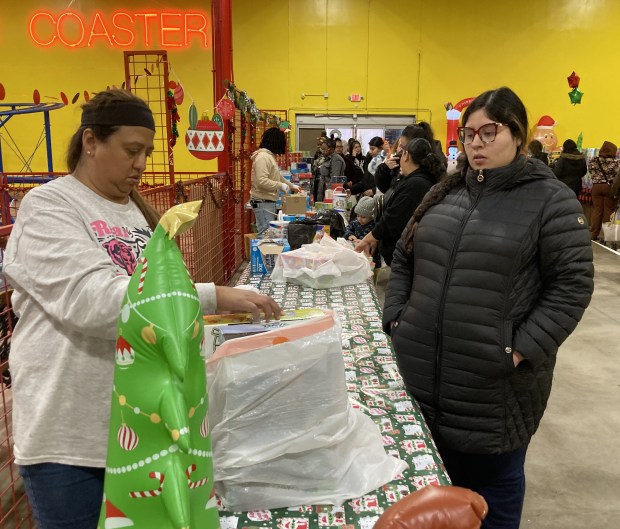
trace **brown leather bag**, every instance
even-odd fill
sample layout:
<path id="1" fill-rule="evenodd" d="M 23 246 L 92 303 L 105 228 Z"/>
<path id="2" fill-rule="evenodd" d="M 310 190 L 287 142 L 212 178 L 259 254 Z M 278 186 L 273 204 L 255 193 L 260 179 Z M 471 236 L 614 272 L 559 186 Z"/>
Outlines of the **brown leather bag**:
<path id="1" fill-rule="evenodd" d="M 488 507 L 484 498 L 475 492 L 465 488 L 449 486 L 428 486 L 405 497 L 387 509 L 375 524 L 374 529 L 480 529 L 482 521 L 488 513 Z"/>

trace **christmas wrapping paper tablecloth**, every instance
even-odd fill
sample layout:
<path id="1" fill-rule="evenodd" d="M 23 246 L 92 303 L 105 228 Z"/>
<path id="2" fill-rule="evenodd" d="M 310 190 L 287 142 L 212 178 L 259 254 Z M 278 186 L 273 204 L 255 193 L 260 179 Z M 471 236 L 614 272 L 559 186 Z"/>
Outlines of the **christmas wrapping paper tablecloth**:
<path id="1" fill-rule="evenodd" d="M 348 501 L 342 506 L 318 505 L 245 512 L 231 512 L 220 510 L 221 529 L 316 529 L 321 528 L 344 529 L 370 529 L 384 510 L 407 494 L 430 484 L 450 485 L 449 480 L 423 417 L 416 403 L 408 394 L 398 371 L 390 339 L 381 329 L 381 311 L 373 284 L 369 281 L 359 285 L 328 289 L 316 290 L 292 284 L 273 283 L 265 276 L 250 276 L 248 267 L 239 279 L 238 284 L 248 284 L 273 297 L 284 309 L 327 308 L 337 313 L 342 325 L 342 340 L 347 388 L 351 403 L 369 415 L 380 428 L 387 452 L 406 461 L 409 466 L 402 477 L 365 496 Z"/>

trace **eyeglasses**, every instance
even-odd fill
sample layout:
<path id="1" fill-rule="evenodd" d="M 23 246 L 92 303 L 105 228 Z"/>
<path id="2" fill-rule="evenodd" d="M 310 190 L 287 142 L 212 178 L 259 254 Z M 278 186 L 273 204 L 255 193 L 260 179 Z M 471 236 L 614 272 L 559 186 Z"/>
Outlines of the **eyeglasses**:
<path id="1" fill-rule="evenodd" d="M 483 143 L 490 143 L 494 141 L 499 127 L 507 125 L 494 122 L 483 125 L 479 129 L 474 129 L 470 127 L 457 127 L 458 135 L 459 139 L 463 145 L 471 144 L 474 140 L 477 133 Z"/>

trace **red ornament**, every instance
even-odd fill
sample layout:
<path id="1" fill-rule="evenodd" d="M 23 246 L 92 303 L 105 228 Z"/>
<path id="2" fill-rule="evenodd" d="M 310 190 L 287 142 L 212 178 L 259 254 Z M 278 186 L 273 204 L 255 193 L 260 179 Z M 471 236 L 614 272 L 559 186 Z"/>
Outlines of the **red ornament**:
<path id="1" fill-rule="evenodd" d="M 35 89 L 33 93 L 33 101 L 36 105 L 40 104 L 40 95 L 39 91 Z"/>
<path id="2" fill-rule="evenodd" d="M 90 96 L 88 92 L 88 91 L 85 90 L 83 96 L 84 94 L 84 98 L 87 103 L 90 99 Z"/>
<path id="3" fill-rule="evenodd" d="M 129 451 L 134 450 L 137 446 L 139 442 L 139 438 L 137 434 L 129 427 L 123 424 L 118 430 L 117 437 L 119 444 L 123 450 Z"/>
<path id="4" fill-rule="evenodd" d="M 216 108 L 217 112 L 221 115 L 223 119 L 228 120 L 232 119 L 235 114 L 235 105 L 228 97 L 224 97 L 217 103 Z"/>
<path id="5" fill-rule="evenodd" d="M 68 105 L 68 99 L 65 93 L 63 92 L 61 92 L 60 95 L 62 101 L 64 105 Z"/>
<path id="6" fill-rule="evenodd" d="M 174 99 L 177 105 L 181 105 L 183 103 L 184 97 L 184 92 L 183 88 L 181 84 L 176 84 L 176 85 L 173 90 Z"/>
<path id="7" fill-rule="evenodd" d="M 193 156 L 203 160 L 208 160 L 217 158 L 224 149 L 223 130 L 217 123 L 212 120 L 201 119 L 197 121 L 196 129 L 188 129 L 185 136 L 185 142 L 188 149 Z"/>
<path id="8" fill-rule="evenodd" d="M 4 86 L 0 83 L 0 100 L 4 100 L 6 94 Z"/>

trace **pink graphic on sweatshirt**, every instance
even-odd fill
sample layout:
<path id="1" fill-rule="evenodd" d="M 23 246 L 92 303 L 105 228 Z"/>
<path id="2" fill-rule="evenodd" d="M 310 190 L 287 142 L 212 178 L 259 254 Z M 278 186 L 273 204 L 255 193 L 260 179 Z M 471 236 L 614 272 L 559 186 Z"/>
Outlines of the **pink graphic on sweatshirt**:
<path id="1" fill-rule="evenodd" d="M 95 220 L 90 223 L 92 230 L 100 244 L 107 253 L 120 274 L 132 275 L 136 268 L 141 254 L 152 234 L 150 228 L 146 227 L 140 227 L 130 228 L 123 226 L 111 226 L 104 220 Z"/>
<path id="2" fill-rule="evenodd" d="M 115 265 L 116 265 L 126 270 L 128 275 L 132 275 L 136 267 L 137 262 L 136 257 L 129 246 L 123 242 L 116 239 L 111 239 L 111 240 L 102 244 L 102 245 L 107 251 Z"/>

